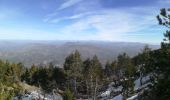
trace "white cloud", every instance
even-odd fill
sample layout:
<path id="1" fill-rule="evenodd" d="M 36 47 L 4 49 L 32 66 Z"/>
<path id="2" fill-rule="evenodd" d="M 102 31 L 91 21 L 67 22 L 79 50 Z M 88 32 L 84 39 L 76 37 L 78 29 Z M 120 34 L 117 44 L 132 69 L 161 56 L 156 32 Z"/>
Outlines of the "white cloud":
<path id="1" fill-rule="evenodd" d="M 91 12 L 88 12 L 84 13 L 80 13 L 75 15 L 63 17 L 61 18 L 56 17 L 58 18 L 53 18 L 52 16 L 48 16 L 42 21 L 52 23 L 57 23 L 61 21 L 66 20 L 77 19 L 81 18 L 85 16 L 87 16 L 93 13 Z M 52 18 L 51 19 L 51 17 L 52 17 Z"/>
<path id="2" fill-rule="evenodd" d="M 170 4 L 170 0 L 158 0 L 158 3 L 163 4 Z"/>
<path id="3" fill-rule="evenodd" d="M 72 6 L 76 4 L 81 1 L 83 0 L 66 0 L 59 8 L 59 10 L 61 10 Z"/>
<path id="4" fill-rule="evenodd" d="M 76 19 L 77 20 L 73 23 L 68 25 L 63 26 L 57 33 L 61 33 L 61 37 L 65 35 L 65 39 L 82 40 L 102 40 L 121 41 L 139 41 L 137 40 L 143 41 L 139 39 L 141 35 L 142 37 L 147 36 L 145 37 L 153 36 L 153 31 L 150 31 L 152 27 L 158 25 L 155 17 L 159 12 L 159 6 L 158 5 L 138 7 L 122 8 L 110 8 L 112 9 L 105 8 L 93 10 L 91 10 L 84 4 L 82 7 L 81 4 L 76 7 L 79 10 L 77 11 L 74 10 L 75 15 L 67 16 L 60 18 L 56 16 L 56 13 L 52 15 L 54 17 L 49 17 L 49 19 L 45 22 L 56 23 L 72 19 Z M 95 31 L 91 31 L 91 33 L 90 33 L 85 30 L 92 29 L 90 28 L 95 29 Z"/>
<path id="5" fill-rule="evenodd" d="M 71 19 L 75 19 L 83 17 L 92 13 L 93 12 L 98 10 L 100 4 L 98 0 L 94 0 L 85 2 L 82 0 L 64 0 L 66 1 L 62 4 L 61 4 L 59 8 L 51 13 L 47 14 L 43 20 L 44 22 L 57 23 L 63 20 Z M 68 11 L 69 9 L 69 14 L 67 11 L 65 12 L 66 11 L 61 9 L 66 9 L 64 8 L 69 8 Z M 75 7 L 70 7 L 74 5 L 77 4 Z"/>
<path id="6" fill-rule="evenodd" d="M 95 40 L 105 40 L 122 41 L 120 40 L 129 38 L 127 36 L 128 33 L 132 33 L 137 32 L 141 30 L 146 29 L 153 25 L 155 21 L 156 20 L 154 15 L 150 14 L 144 15 L 137 14 L 132 12 L 127 12 L 123 10 L 102 10 L 104 11 L 100 11 L 100 13 L 96 14 L 92 14 L 81 19 L 71 25 L 67 26 L 63 28 L 64 30 L 60 33 L 66 34 L 70 36 L 69 34 L 76 34 L 73 36 L 77 36 L 78 38 L 77 39 L 89 38 L 89 33 L 87 33 L 87 36 L 78 37 L 79 36 L 82 36 L 80 35 L 85 34 L 84 30 L 91 28 L 93 28 L 97 30 L 98 31 L 94 34 L 96 35 L 91 35 L 91 39 L 92 38 Z M 138 13 L 146 11 L 143 9 L 139 11 L 140 12 Z"/>

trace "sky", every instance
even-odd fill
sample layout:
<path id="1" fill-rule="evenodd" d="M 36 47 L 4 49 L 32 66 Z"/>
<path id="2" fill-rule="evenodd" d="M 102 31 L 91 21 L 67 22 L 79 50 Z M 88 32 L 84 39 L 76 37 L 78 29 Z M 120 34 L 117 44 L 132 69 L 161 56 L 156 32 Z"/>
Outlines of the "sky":
<path id="1" fill-rule="evenodd" d="M 71 40 L 76 41 L 81 40 L 90 41 L 88 40 L 111 41 L 136 42 L 151 43 L 160 43 L 163 38 L 163 32 L 166 30 L 158 24 L 156 17 L 159 14 L 160 8 L 165 8 L 170 6 L 170 0 L 0 0 L 0 39 L 5 40 Z"/>

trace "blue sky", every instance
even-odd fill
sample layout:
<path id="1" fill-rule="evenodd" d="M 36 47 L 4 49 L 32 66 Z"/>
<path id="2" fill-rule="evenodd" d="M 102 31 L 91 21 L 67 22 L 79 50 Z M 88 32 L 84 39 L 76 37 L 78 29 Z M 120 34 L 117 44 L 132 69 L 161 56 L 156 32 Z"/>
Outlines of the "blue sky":
<path id="1" fill-rule="evenodd" d="M 159 9 L 165 7 L 170 7 L 170 0 L 0 0 L 0 39 L 15 40 L 90 40 L 113 41 L 120 41 L 137 42 L 154 43 L 158 43 L 162 42 L 164 29 L 160 26 L 159 26 L 155 16 L 159 13 Z"/>

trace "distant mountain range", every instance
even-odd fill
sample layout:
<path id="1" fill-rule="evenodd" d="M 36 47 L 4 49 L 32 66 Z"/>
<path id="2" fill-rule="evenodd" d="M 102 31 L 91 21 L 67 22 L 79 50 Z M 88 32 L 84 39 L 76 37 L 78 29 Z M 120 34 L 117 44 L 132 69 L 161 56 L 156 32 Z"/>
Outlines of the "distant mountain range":
<path id="1" fill-rule="evenodd" d="M 51 63 L 62 65 L 66 56 L 67 56 L 72 52 L 73 52 L 77 49 L 81 54 L 83 59 L 85 59 L 88 57 L 92 57 L 93 55 L 97 55 L 102 63 L 104 64 L 107 60 L 111 61 L 115 59 L 118 55 L 119 54 L 125 52 L 130 56 L 134 56 L 140 52 L 141 50 L 146 44 L 142 43 L 128 42 L 115 42 L 95 41 L 0 41 L 0 58 L 6 60 L 8 60 L 12 62 L 20 62 L 24 63 L 25 66 L 29 66 L 33 64 L 46 64 L 50 62 L 53 62 Z M 157 45 L 148 45 L 153 49 L 157 49 L 161 46 Z"/>

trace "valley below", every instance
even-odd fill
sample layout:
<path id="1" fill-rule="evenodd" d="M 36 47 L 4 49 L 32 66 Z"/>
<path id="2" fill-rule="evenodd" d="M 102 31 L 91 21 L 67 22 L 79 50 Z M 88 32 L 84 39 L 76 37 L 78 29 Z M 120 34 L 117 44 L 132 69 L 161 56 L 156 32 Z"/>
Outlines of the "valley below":
<path id="1" fill-rule="evenodd" d="M 12 40 L 7 41 L 3 40 L 5 41 L 0 41 L 0 58 L 4 60 L 8 60 L 11 62 L 17 63 L 21 62 L 22 63 L 27 67 L 31 66 L 33 64 L 40 65 L 44 65 L 49 63 L 53 63 L 59 67 L 63 67 L 62 66 L 67 55 L 68 55 L 76 50 L 77 50 L 81 53 L 82 59 L 85 59 L 89 57 L 93 57 L 93 55 L 97 55 L 99 59 L 103 65 L 108 61 L 110 61 L 115 60 L 118 55 L 124 52 L 128 54 L 131 58 L 132 57 L 138 54 L 143 49 L 146 44 L 145 43 L 131 42 L 117 42 L 97 41 L 26 41 L 22 40 L 18 41 Z M 157 45 L 148 44 L 150 48 L 155 49 L 161 48 L 159 47 L 161 46 Z"/>

